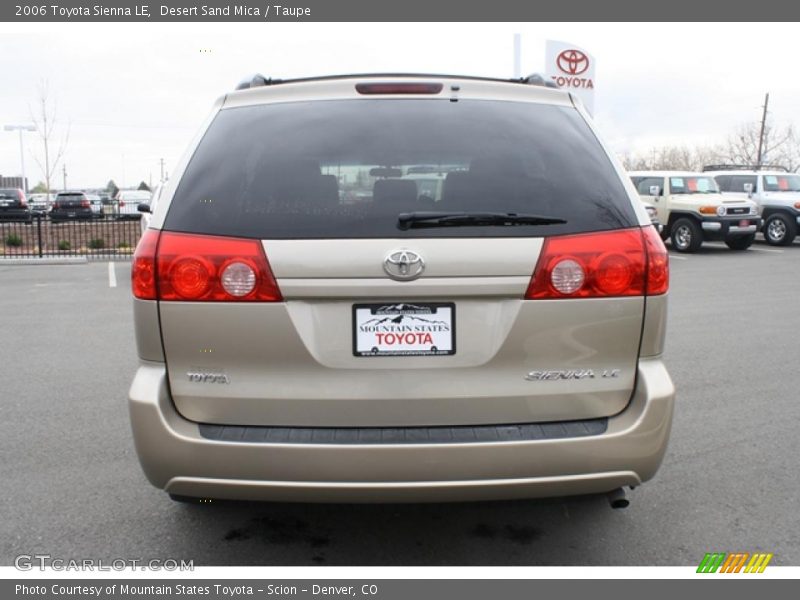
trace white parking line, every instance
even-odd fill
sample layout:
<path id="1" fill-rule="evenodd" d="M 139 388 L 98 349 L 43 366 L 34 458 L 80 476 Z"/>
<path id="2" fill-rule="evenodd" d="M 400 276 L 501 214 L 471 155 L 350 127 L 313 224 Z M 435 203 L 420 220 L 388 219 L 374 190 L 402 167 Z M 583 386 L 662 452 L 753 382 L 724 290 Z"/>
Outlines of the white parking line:
<path id="1" fill-rule="evenodd" d="M 779 253 L 784 253 L 784 250 L 756 247 L 751 246 L 750 249 L 751 250 L 758 252 Z"/>
<path id="2" fill-rule="evenodd" d="M 115 271 L 114 262 L 108 262 L 108 269 L 109 287 L 113 288 L 117 286 L 116 276 Z"/>
<path id="3" fill-rule="evenodd" d="M 687 256 L 679 255 L 677 254 L 669 253 L 670 260 L 674 259 L 683 260 L 687 260 L 690 258 Z"/>

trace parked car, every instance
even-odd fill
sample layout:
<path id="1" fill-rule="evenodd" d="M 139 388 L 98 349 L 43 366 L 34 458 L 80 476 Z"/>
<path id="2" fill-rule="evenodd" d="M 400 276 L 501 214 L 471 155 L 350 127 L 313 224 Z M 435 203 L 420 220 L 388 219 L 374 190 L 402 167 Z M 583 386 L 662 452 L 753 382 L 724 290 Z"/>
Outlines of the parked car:
<path id="1" fill-rule="evenodd" d="M 712 176 L 699 173 L 672 171 L 638 171 L 628 173 L 642 201 L 655 207 L 660 222 L 664 224 L 662 238 L 671 240 L 672 247 L 679 252 L 696 252 L 704 241 L 723 241 L 732 250 L 744 250 L 750 247 L 761 224 L 757 205 L 745 198 L 735 198 L 722 196 Z"/>
<path id="2" fill-rule="evenodd" d="M 37 193 L 28 196 L 28 205 L 33 214 L 45 215 L 50 210 L 54 196 L 53 194 Z"/>
<path id="3" fill-rule="evenodd" d="M 103 212 L 104 207 L 100 196 L 95 194 L 85 194 L 90 203 L 90 207 L 94 218 L 102 218 L 104 213 Z"/>
<path id="4" fill-rule="evenodd" d="M 761 208 L 763 220 L 762 232 L 767 243 L 774 246 L 783 246 L 792 244 L 800 226 L 800 174 L 790 173 L 783 167 L 736 165 L 713 165 L 704 167 L 704 171 L 715 179 L 721 190 L 731 197 L 754 200 Z"/>
<path id="5" fill-rule="evenodd" d="M 626 505 L 622 486 L 638 486 L 655 475 L 667 447 L 675 390 L 662 359 L 668 291 L 668 253 L 618 161 L 599 140 L 589 114 L 566 91 L 514 81 L 446 76 L 380 75 L 275 81 L 257 77 L 217 101 L 212 119 L 162 192 L 131 264 L 138 365 L 129 394 L 129 411 L 138 458 L 150 482 L 176 499 L 229 498 L 286 501 L 406 502 L 518 498 L 609 492 L 613 507 Z M 415 181 L 402 177 L 409 167 L 453 165 L 434 209 L 420 199 Z M 359 204 L 341 201 L 334 170 L 376 174 L 348 179 L 355 192 L 370 191 Z"/>
<path id="6" fill-rule="evenodd" d="M 656 208 L 652 205 L 644 202 L 645 209 L 650 219 L 651 223 L 658 233 L 662 235 L 664 228 L 658 217 L 658 213 Z"/>
<path id="7" fill-rule="evenodd" d="M 91 202 L 85 193 L 81 191 L 58 192 L 49 215 L 52 222 L 58 222 L 72 220 L 89 220 L 95 217 L 91 207 Z"/>
<path id="8" fill-rule="evenodd" d="M 30 223 L 32 219 L 31 211 L 29 207 L 23 190 L 18 188 L 0 188 L 0 220 L 9 221 L 18 221 Z"/>
<path id="9" fill-rule="evenodd" d="M 150 203 L 141 203 L 137 208 L 141 214 L 140 223 L 141 232 L 144 233 L 149 226 L 152 216 L 152 212 L 156 209 L 159 198 L 163 188 L 163 184 L 159 183 L 152 192 L 152 197 Z M 147 210 L 143 210 L 146 205 Z"/>
<path id="10" fill-rule="evenodd" d="M 152 197 L 151 192 L 136 190 L 124 190 L 119 192 L 116 197 L 117 205 L 118 209 L 116 213 L 119 219 L 140 219 L 142 214 L 138 209 L 139 203 L 149 203 Z"/>

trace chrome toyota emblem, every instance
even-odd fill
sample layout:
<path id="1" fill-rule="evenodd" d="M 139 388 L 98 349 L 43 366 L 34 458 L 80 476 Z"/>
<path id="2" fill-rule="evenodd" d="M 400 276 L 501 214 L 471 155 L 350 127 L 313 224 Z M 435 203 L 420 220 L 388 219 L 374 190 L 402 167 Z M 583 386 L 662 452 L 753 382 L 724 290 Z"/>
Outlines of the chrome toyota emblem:
<path id="1" fill-rule="evenodd" d="M 424 262 L 421 256 L 412 251 L 404 250 L 400 250 L 390 253 L 384 260 L 383 267 L 386 273 L 392 278 L 398 280 L 409 281 L 417 278 L 423 273 L 425 266 Z"/>

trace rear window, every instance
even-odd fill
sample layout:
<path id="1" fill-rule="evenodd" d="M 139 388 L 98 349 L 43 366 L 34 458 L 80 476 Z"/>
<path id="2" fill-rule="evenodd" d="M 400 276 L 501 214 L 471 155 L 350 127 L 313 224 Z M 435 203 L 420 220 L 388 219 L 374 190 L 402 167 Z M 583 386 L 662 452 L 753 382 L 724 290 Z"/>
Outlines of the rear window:
<path id="1" fill-rule="evenodd" d="M 181 180 L 164 223 L 165 230 L 272 239 L 450 237 L 552 235 L 635 226 L 636 219 L 626 193 L 603 149 L 579 113 L 571 108 L 514 102 L 416 99 L 384 99 L 286 103 L 221 110 L 202 139 Z M 567 219 L 567 224 L 547 225 L 398 229 L 398 214 L 416 211 L 481 211 L 525 213 Z"/>

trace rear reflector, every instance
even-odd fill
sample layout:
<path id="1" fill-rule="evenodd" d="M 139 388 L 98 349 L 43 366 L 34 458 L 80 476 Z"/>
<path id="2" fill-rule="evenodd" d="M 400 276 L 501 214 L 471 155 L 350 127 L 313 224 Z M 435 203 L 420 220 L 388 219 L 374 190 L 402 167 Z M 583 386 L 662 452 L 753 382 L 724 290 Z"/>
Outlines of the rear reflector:
<path id="1" fill-rule="evenodd" d="M 166 301 L 237 302 L 280 302 L 282 298 L 260 241 L 256 240 L 187 234 L 147 230 L 141 240 L 134 255 L 132 274 L 132 289 L 136 298 Z"/>
<path id="2" fill-rule="evenodd" d="M 361 83 L 356 85 L 356 91 L 361 94 L 365 95 L 396 94 L 437 94 L 441 92 L 443 88 L 443 84 L 439 83 Z"/>
<path id="3" fill-rule="evenodd" d="M 668 257 L 663 243 L 652 226 L 641 228 L 548 238 L 545 242 L 526 294 L 525 299 L 550 299 L 637 296 L 665 294 L 668 288 Z"/>

